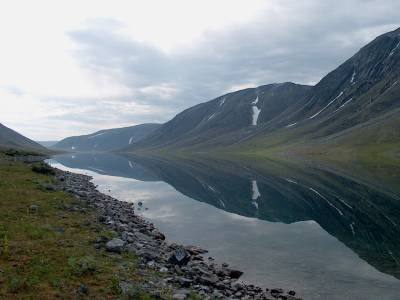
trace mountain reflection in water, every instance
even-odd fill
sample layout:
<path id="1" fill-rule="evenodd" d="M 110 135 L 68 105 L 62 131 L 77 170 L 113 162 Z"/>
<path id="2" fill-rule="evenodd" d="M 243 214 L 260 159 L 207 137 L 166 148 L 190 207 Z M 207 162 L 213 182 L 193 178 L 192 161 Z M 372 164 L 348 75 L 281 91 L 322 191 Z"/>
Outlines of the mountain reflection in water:
<path id="1" fill-rule="evenodd" d="M 126 157 L 109 154 L 80 153 L 55 156 L 51 163 L 69 168 L 93 171 L 98 174 L 93 180 L 105 189 L 111 188 L 113 196 L 123 200 L 136 202 L 142 199 L 149 210 L 143 212 L 144 216 L 150 218 L 168 238 L 178 242 L 196 244 L 210 249 L 213 255 L 236 265 L 246 272 L 244 278 L 265 285 L 275 284 L 280 287 L 297 289 L 302 295 L 312 299 L 373 299 L 384 295 L 384 299 L 395 299 L 400 293 L 400 228 L 400 197 L 391 191 L 370 185 L 364 181 L 321 168 L 307 166 L 303 164 L 270 162 L 254 163 L 239 163 L 230 161 L 193 159 L 175 160 L 134 156 Z M 193 204 L 193 200 L 208 204 L 202 206 Z M 109 176 L 120 178 L 118 183 Z M 246 237 L 240 234 L 245 232 L 246 225 Z M 222 214 L 222 210 L 231 214 Z"/>

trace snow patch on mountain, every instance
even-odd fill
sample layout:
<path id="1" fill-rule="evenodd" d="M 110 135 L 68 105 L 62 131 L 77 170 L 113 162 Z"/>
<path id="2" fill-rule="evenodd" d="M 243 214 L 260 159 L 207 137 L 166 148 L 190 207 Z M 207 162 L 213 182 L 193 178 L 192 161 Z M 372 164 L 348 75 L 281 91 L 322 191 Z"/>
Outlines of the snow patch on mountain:
<path id="1" fill-rule="evenodd" d="M 395 52 L 400 46 L 400 40 L 394 48 L 393 48 L 389 54 L 389 57 L 393 55 Z"/>
<path id="2" fill-rule="evenodd" d="M 286 128 L 294 126 L 298 123 L 296 122 L 291 124 L 290 124 L 284 127 L 286 127 Z"/>
<path id="3" fill-rule="evenodd" d="M 212 114 L 212 115 L 208 117 L 207 121 L 208 121 L 214 117 L 215 117 L 215 113 Z"/>
<path id="4" fill-rule="evenodd" d="M 353 71 L 352 77 L 351 78 L 350 83 L 354 85 L 355 83 L 355 79 L 356 71 Z"/>
<path id="5" fill-rule="evenodd" d="M 315 114 L 312 116 L 307 119 L 312 119 L 319 115 L 321 113 L 327 108 L 334 102 L 342 96 L 344 92 L 344 89 L 342 92 L 341 91 L 337 97 L 336 97 L 331 101 L 323 108 Z"/>
<path id="6" fill-rule="evenodd" d="M 220 101 L 219 105 L 220 107 L 223 106 L 226 100 L 226 97 L 225 97 Z"/>
<path id="7" fill-rule="evenodd" d="M 343 212 L 332 203 L 325 197 L 320 193 L 314 189 L 312 188 L 308 188 L 315 193 L 323 199 L 333 208 L 339 213 L 339 215 L 343 216 Z"/>
<path id="8" fill-rule="evenodd" d="M 132 135 L 129 140 L 129 145 L 132 144 L 133 140 L 134 137 Z"/>
<path id="9" fill-rule="evenodd" d="M 96 134 L 88 137 L 88 139 L 90 139 L 106 134 L 104 132 L 102 133 Z"/>
<path id="10" fill-rule="evenodd" d="M 332 113 L 334 114 L 335 113 L 342 108 L 351 101 L 354 99 L 352 98 L 351 98 L 344 103 L 338 108 Z"/>
<path id="11" fill-rule="evenodd" d="M 259 115 L 261 111 L 261 109 L 260 109 L 256 106 L 252 106 L 252 125 L 255 126 L 256 126 L 258 121 Z"/>
<path id="12" fill-rule="evenodd" d="M 252 200 L 254 200 L 258 199 L 261 195 L 258 188 L 257 182 L 256 180 L 252 180 Z"/>

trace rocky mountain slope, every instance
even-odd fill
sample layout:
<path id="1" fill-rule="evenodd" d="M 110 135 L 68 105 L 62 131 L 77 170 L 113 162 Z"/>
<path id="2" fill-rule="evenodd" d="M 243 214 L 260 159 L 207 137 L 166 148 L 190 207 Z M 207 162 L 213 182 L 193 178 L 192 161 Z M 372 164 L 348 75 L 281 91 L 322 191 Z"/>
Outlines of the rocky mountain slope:
<path id="1" fill-rule="evenodd" d="M 227 145 L 250 135 L 261 125 L 269 121 L 281 113 L 286 109 L 302 101 L 311 88 L 310 86 L 300 85 L 288 83 L 266 85 L 255 88 L 251 88 L 230 93 L 207 102 L 199 104 L 184 111 L 162 126 L 140 142 L 130 147 L 131 149 L 146 148 L 183 147 L 187 147 L 204 143 L 208 143 L 208 146 Z"/>
<path id="2" fill-rule="evenodd" d="M 0 147 L 5 148 L 11 148 L 31 150 L 45 150 L 47 149 L 43 146 L 24 136 L 9 128 L 5 126 L 0 123 Z"/>
<path id="3" fill-rule="evenodd" d="M 386 115 L 391 115 L 390 119 L 399 125 L 400 119 L 400 28 L 378 37 L 333 71 L 328 74 L 316 85 L 312 87 L 288 83 L 267 85 L 252 89 L 247 89 L 228 94 L 190 108 L 181 113 L 138 143 L 130 147 L 130 151 L 167 148 L 199 149 L 203 150 L 221 147 L 244 144 L 250 147 L 269 147 L 279 145 L 317 142 L 322 142 L 347 134 L 354 135 L 353 131 L 370 136 L 369 132 L 359 131 L 363 124 L 376 122 L 375 128 L 380 127 L 379 132 L 385 131 L 389 132 L 387 141 L 400 141 L 400 133 L 393 130 L 393 122 L 389 125 L 386 121 Z M 365 141 L 359 138 L 360 143 L 370 142 L 367 137 Z"/>
<path id="4" fill-rule="evenodd" d="M 121 128 L 102 130 L 89 135 L 75 136 L 66 138 L 53 145 L 52 148 L 61 150 L 89 152 L 90 151 L 98 151 L 102 152 L 107 151 L 111 151 L 129 146 L 136 143 L 158 128 L 160 124 L 149 123 L 147 124 L 142 124 L 134 126 Z"/>

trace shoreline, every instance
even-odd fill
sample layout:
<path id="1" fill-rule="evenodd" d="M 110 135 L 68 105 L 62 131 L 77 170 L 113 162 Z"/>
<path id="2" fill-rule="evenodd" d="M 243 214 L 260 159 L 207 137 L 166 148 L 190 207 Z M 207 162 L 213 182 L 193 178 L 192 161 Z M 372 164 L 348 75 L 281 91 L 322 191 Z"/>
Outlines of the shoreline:
<path id="1" fill-rule="evenodd" d="M 193 246 L 179 245 L 166 241 L 166 237 L 150 222 L 135 213 L 135 204 L 121 201 L 98 191 L 92 181 L 92 177 L 82 174 L 65 171 L 52 167 L 56 172 L 55 178 L 58 180 L 58 184 L 52 188 L 63 190 L 92 207 L 97 215 L 97 220 L 105 225 L 114 232 L 117 237 L 110 240 L 102 235 L 95 240 L 95 248 L 118 254 L 125 252 L 133 253 L 140 259 L 139 268 L 144 269 L 150 269 L 159 274 L 159 278 L 145 284 L 144 288 L 149 293 L 160 299 L 193 299 L 197 296 L 201 299 L 280 299 L 295 300 L 299 299 L 294 291 L 285 291 L 280 288 L 263 289 L 254 285 L 241 282 L 240 277 L 244 272 L 230 268 L 227 263 L 217 264 L 213 258 L 203 256 L 209 251 Z M 120 285 L 122 291 L 129 295 L 130 282 L 125 282 Z"/>

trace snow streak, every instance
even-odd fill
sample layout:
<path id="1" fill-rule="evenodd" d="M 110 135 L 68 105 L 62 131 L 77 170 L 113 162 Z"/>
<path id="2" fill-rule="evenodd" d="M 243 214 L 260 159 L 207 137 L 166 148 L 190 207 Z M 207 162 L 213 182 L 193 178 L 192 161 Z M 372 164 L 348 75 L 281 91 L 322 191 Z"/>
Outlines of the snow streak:
<path id="1" fill-rule="evenodd" d="M 312 116 L 307 119 L 312 119 L 319 115 L 321 113 L 327 108 L 335 101 L 343 95 L 344 91 L 342 91 L 338 96 L 331 101 L 322 109 L 318 112 Z"/>

